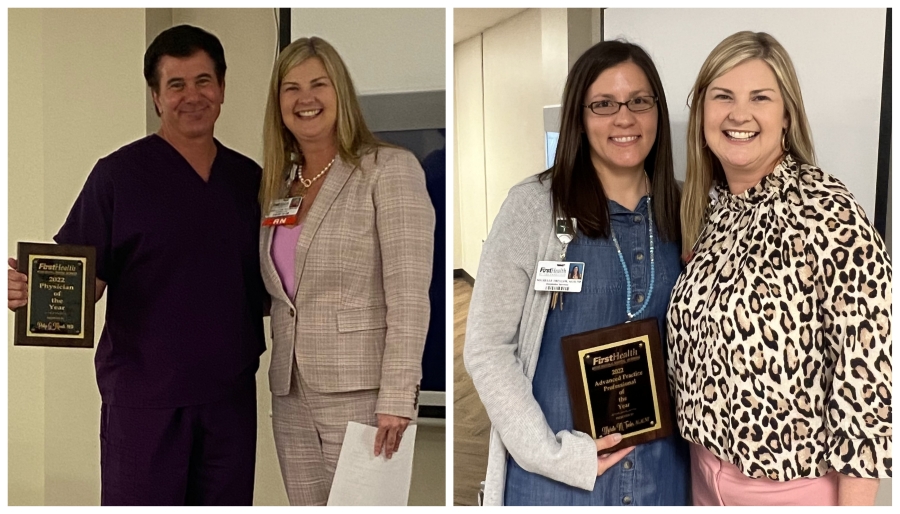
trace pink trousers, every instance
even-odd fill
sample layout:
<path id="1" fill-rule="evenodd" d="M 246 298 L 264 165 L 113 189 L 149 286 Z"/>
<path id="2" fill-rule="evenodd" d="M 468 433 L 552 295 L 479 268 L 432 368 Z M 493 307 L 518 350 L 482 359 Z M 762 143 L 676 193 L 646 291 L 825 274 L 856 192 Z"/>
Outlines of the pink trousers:
<path id="1" fill-rule="evenodd" d="M 690 443 L 693 502 L 695 506 L 720 506 L 729 505 L 752 506 L 836 506 L 838 500 L 837 473 L 832 470 L 823 477 L 813 478 L 801 478 L 784 482 L 773 481 L 765 478 L 756 479 L 745 476 L 734 464 L 721 460 L 703 446 Z"/>

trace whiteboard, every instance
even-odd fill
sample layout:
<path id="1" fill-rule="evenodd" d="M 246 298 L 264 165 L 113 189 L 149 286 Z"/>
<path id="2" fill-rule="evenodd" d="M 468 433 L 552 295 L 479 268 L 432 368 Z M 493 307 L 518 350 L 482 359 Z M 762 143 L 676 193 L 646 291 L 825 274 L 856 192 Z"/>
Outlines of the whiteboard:
<path id="1" fill-rule="evenodd" d="M 769 33 L 782 44 L 790 55 L 797 72 L 812 133 L 818 164 L 824 171 L 839 178 L 855 196 L 872 222 L 875 210 L 877 166 L 885 27 L 885 9 L 639 9 L 609 8 L 604 11 L 604 40 L 622 38 L 642 46 L 654 60 L 666 92 L 672 128 L 674 164 L 677 179 L 684 179 L 686 163 L 687 98 L 702 63 L 717 44 L 726 37 L 741 30 Z"/>
<path id="2" fill-rule="evenodd" d="M 354 8 L 291 8 L 291 40 L 315 35 L 323 38 L 337 50 L 350 72 L 358 95 L 446 90 L 446 10 L 442 8 L 396 8 L 392 9 Z"/>

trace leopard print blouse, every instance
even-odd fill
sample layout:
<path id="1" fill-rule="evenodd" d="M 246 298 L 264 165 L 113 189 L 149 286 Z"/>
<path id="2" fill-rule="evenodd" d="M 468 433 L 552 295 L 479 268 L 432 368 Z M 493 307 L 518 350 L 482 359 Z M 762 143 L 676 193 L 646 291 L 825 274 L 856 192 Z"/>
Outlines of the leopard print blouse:
<path id="1" fill-rule="evenodd" d="M 746 476 L 781 481 L 824 475 L 830 468 L 851 476 L 870 478 L 890 477 L 892 464 L 891 263 L 883 242 L 843 183 L 813 166 L 799 165 L 789 155 L 761 182 L 740 195 L 732 195 L 726 187 L 717 187 L 718 197 L 709 206 L 709 220 L 695 247 L 695 253 L 673 289 L 667 318 L 669 359 L 667 372 L 674 391 L 678 425 L 683 436 L 738 467 Z"/>

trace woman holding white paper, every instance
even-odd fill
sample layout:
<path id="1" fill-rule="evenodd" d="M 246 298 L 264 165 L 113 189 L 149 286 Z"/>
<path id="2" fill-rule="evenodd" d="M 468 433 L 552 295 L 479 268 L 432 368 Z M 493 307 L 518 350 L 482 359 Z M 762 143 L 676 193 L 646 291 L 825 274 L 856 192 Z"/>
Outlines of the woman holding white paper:
<path id="1" fill-rule="evenodd" d="M 273 69 L 265 118 L 264 141 L 265 158 L 260 196 L 263 214 L 268 213 L 260 235 L 260 258 L 263 279 L 272 298 L 271 321 L 273 340 L 269 373 L 275 442 L 288 497 L 292 505 L 325 505 L 347 425 L 351 421 L 378 427 L 371 453 L 390 457 L 399 447 L 405 430 L 417 413 L 422 356 L 429 319 L 429 289 L 432 263 L 434 215 L 421 166 L 411 152 L 379 142 L 366 127 L 349 73 L 335 49 L 318 37 L 298 39 L 282 50 Z M 286 214 L 272 209 L 279 200 L 302 197 L 298 211 Z"/>

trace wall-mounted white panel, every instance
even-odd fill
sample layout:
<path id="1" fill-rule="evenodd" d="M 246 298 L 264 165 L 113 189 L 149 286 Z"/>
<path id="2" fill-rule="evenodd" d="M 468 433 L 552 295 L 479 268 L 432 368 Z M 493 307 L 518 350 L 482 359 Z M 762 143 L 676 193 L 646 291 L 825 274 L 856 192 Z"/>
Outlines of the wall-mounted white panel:
<path id="1" fill-rule="evenodd" d="M 511 187 L 525 178 L 544 170 L 544 147 L 543 114 L 545 88 L 545 61 L 553 57 L 543 55 L 542 9 L 529 9 L 483 32 L 484 86 L 484 140 L 487 217 L 489 230 Z M 561 45 L 557 50 L 565 65 L 565 46 Z"/>
<path id="2" fill-rule="evenodd" d="M 322 37 L 335 47 L 348 67 L 359 95 L 402 92 L 444 90 L 446 81 L 445 56 L 446 34 L 445 9 L 314 9 L 292 8 L 291 13 L 291 39 L 313 36 Z"/>
<path id="3" fill-rule="evenodd" d="M 741 30 L 762 31 L 771 34 L 786 48 L 794 63 L 799 79 L 820 167 L 843 181 L 856 197 L 870 218 L 874 215 L 885 24 L 885 9 L 630 9 L 610 8 L 605 11 L 604 39 L 609 40 L 621 37 L 645 47 L 657 65 L 666 91 L 672 124 L 676 177 L 684 179 L 686 162 L 685 139 L 688 118 L 687 97 L 702 63 L 715 46 L 726 37 Z"/>
<path id="4" fill-rule="evenodd" d="M 459 233 L 455 242 L 461 257 L 460 267 L 476 278 L 481 252 L 482 242 L 487 236 L 485 157 L 485 147 L 482 63 L 482 36 L 478 35 L 455 45 L 454 52 L 455 140 L 455 194 L 459 201 L 455 205 L 458 212 Z"/>
<path id="5" fill-rule="evenodd" d="M 9 255 L 13 255 L 18 241 L 46 241 L 52 236 L 45 231 L 45 187 L 53 185 L 44 182 L 45 168 L 44 118 L 41 114 L 44 108 L 43 41 L 43 16 L 41 11 L 33 9 L 9 9 L 8 14 L 8 160 L 7 247 Z M 15 319 L 13 313 L 8 311 L 7 367 L 8 373 L 8 418 L 7 431 L 8 506 L 43 505 L 45 496 L 45 355 L 48 349 L 14 347 Z"/>

